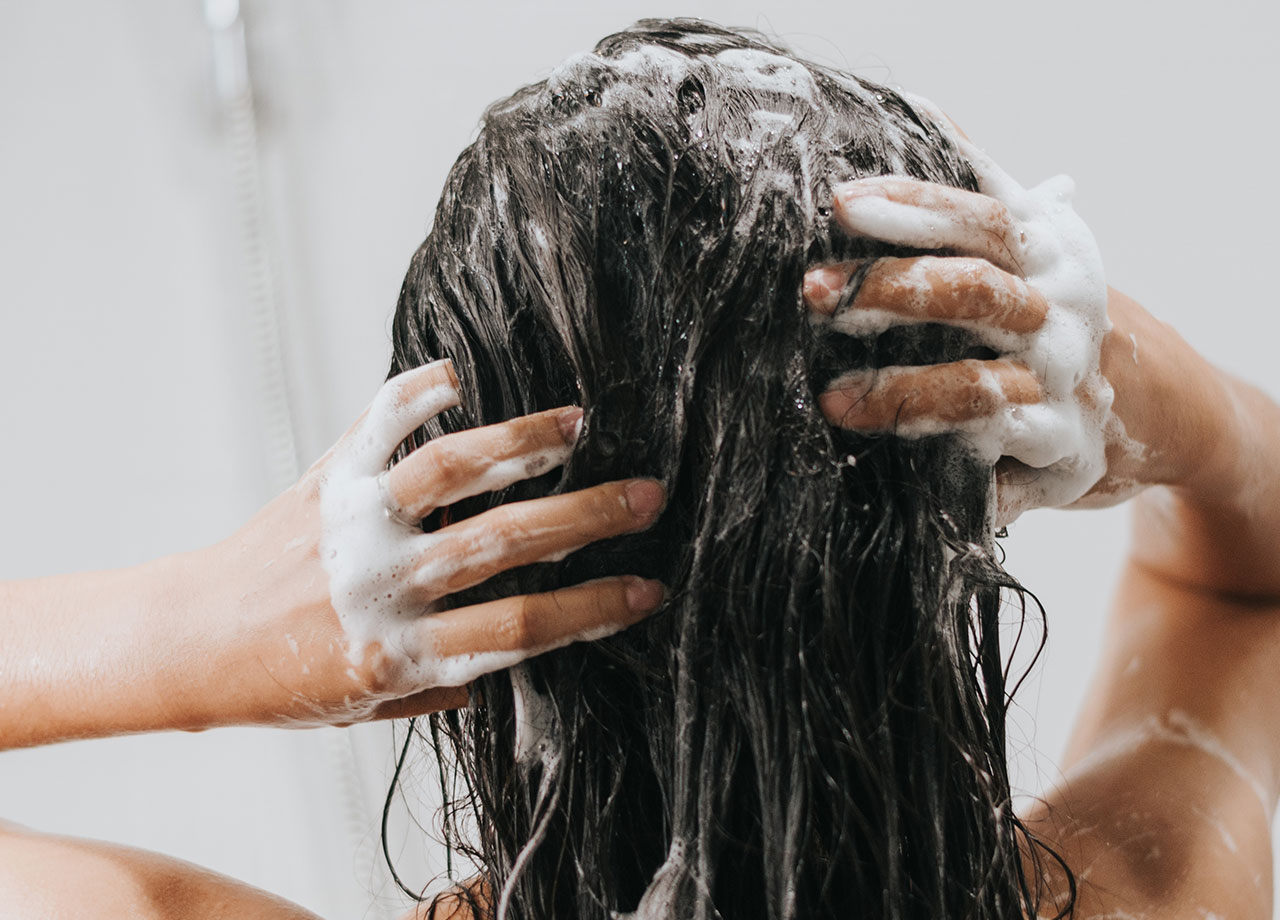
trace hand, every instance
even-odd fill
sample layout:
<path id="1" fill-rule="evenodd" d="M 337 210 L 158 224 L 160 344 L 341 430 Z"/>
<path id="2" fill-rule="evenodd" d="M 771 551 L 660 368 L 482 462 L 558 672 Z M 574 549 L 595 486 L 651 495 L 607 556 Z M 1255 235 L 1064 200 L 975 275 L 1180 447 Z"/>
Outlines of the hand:
<path id="1" fill-rule="evenodd" d="M 890 367 L 844 375 L 821 399 L 830 421 L 847 428 L 916 437 L 947 432 L 960 434 L 997 472 L 997 524 L 1008 523 L 1029 507 L 1115 504 L 1147 485 L 1189 476 L 1194 462 L 1185 447 L 1187 433 L 1211 427 L 1212 412 L 1190 370 L 1212 379 L 1213 371 L 1173 334 L 1126 297 L 1106 290 L 1094 240 L 1069 205 L 1071 186 L 1065 176 L 1025 191 L 967 141 L 957 139 L 978 173 L 982 194 L 909 179 L 886 177 L 851 182 L 837 191 L 835 217 L 847 232 L 913 248 L 943 250 L 944 254 L 815 268 L 805 279 L 805 299 L 817 318 L 843 333 L 871 336 L 903 323 L 944 323 L 966 329 L 996 357 L 917 367 Z M 1156 399 L 1178 388 L 1188 391 L 1173 410 Z"/>
<path id="2" fill-rule="evenodd" d="M 267 507 L 232 540 L 214 549 L 219 558 L 209 567 L 237 598 L 215 629 L 222 660 L 213 694 L 233 722 L 342 724 L 374 718 L 413 715 L 464 704 L 469 680 L 574 641 L 599 638 L 625 628 L 655 609 L 664 595 L 659 584 L 635 578 L 610 578 L 540 595 L 513 597 L 459 609 L 440 610 L 442 599 L 510 568 L 562 557 L 590 542 L 645 528 L 655 520 L 665 500 L 661 486 L 649 480 L 609 483 L 573 493 L 506 505 L 424 534 L 415 523 L 436 508 L 546 472 L 567 460 L 580 425 L 580 409 L 558 409 L 433 440 L 384 473 L 397 446 L 423 423 L 459 402 L 456 379 L 446 361 L 411 370 L 386 383 L 364 415 L 297 485 Z"/>

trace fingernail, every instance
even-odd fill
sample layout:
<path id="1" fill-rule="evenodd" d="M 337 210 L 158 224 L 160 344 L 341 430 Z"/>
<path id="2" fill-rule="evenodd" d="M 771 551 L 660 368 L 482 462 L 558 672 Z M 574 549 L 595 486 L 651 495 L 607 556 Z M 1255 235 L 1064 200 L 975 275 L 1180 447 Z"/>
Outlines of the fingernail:
<path id="1" fill-rule="evenodd" d="M 819 396 L 818 405 L 828 422 L 838 427 L 849 429 L 857 429 L 864 426 L 868 421 L 865 411 L 867 404 L 865 399 L 869 386 L 864 388 L 859 381 L 847 377 L 841 388 L 828 390 Z"/>
<path id="2" fill-rule="evenodd" d="M 651 479 L 638 479 L 629 483 L 624 490 L 625 500 L 630 511 L 637 517 L 646 517 L 654 515 L 661 511 L 665 504 L 666 496 L 665 490 L 660 483 Z"/>
<path id="3" fill-rule="evenodd" d="M 812 309 L 828 315 L 833 314 L 837 306 L 848 274 L 833 267 L 820 267 L 809 271 L 805 276 L 803 283 L 803 297 Z"/>
<path id="4" fill-rule="evenodd" d="M 583 421 L 583 410 L 577 406 L 562 410 L 557 417 L 557 423 L 562 436 L 566 444 L 575 444 L 581 432 Z"/>
<path id="5" fill-rule="evenodd" d="M 665 599 L 666 594 L 665 587 L 659 582 L 655 580 L 644 579 L 633 576 L 624 576 L 626 603 L 633 614 L 647 614 L 657 609 Z"/>

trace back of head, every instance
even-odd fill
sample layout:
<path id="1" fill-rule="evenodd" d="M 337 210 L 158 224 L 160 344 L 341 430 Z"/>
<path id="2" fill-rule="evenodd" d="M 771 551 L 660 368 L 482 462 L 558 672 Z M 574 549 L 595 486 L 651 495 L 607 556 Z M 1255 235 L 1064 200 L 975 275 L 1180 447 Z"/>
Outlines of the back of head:
<path id="1" fill-rule="evenodd" d="M 833 183 L 890 172 L 973 189 L 975 178 L 942 129 L 895 92 L 792 58 L 756 36 L 689 21 L 641 22 L 489 109 L 478 138 L 453 166 L 429 236 L 412 261 L 396 314 L 394 373 L 445 355 L 455 360 L 465 402 L 427 435 L 575 403 L 586 409 L 583 436 L 565 469 L 447 511 L 454 519 L 490 505 L 642 474 L 665 481 L 670 504 L 654 528 L 488 582 L 456 603 L 630 572 L 662 579 L 670 588 L 665 607 L 643 624 L 602 642 L 571 646 L 475 684 L 469 710 L 433 720 L 449 740 L 459 773 L 449 820 L 479 822 L 473 854 L 509 918 L 655 918 L 1020 917 L 1030 909 L 1004 763 L 1005 676 L 996 637 L 1001 588 L 1018 588 L 990 555 L 991 468 L 978 466 L 954 437 L 907 440 L 842 433 L 824 422 L 815 397 L 838 370 L 958 358 L 969 343 L 936 327 L 864 341 L 829 336 L 810 322 L 800 299 L 803 271 L 818 262 L 887 253 L 881 244 L 842 238 L 828 217 Z"/>

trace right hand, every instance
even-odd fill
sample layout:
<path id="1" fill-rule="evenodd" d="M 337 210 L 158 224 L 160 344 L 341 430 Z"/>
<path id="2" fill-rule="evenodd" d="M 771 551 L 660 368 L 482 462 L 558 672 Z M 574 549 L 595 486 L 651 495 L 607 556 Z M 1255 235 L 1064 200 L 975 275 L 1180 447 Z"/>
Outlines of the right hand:
<path id="1" fill-rule="evenodd" d="M 1024 190 L 978 150 L 958 138 L 979 175 L 982 194 L 895 176 L 861 180 L 839 189 L 833 213 L 846 232 L 912 248 L 943 250 L 936 255 L 819 267 L 806 276 L 805 300 L 818 317 L 840 330 L 862 335 L 905 323 L 952 323 L 974 333 L 998 354 L 994 359 L 861 372 L 837 380 L 821 402 L 832 423 L 855 430 L 892 432 L 908 438 L 951 431 L 965 437 L 997 470 L 997 524 L 1007 523 L 1029 508 L 1044 506 L 1100 506 L 1119 502 L 1152 484 L 1182 484 L 1197 475 L 1227 399 L 1220 375 L 1173 332 L 1124 295 L 1103 287 L 1093 239 L 1066 203 L 1064 183 Z M 842 290 L 859 270 L 859 287 L 851 302 L 843 304 Z"/>
<path id="2" fill-rule="evenodd" d="M 580 427 L 581 411 L 568 407 L 434 439 L 383 474 L 398 445 L 426 421 L 459 402 L 456 379 L 446 361 L 411 370 L 387 382 L 363 416 L 296 485 L 266 507 L 230 541 L 216 548 L 207 572 L 231 595 L 209 628 L 219 661 L 217 687 L 206 691 L 223 708 L 204 723 L 343 724 L 377 718 L 414 715 L 465 704 L 467 682 L 572 641 L 599 638 L 625 628 L 655 610 L 664 596 L 660 584 L 636 578 L 609 578 L 539 595 L 511 597 L 463 608 L 441 609 L 441 600 L 507 569 L 562 557 L 590 542 L 647 528 L 665 503 L 662 487 L 651 479 L 608 483 L 576 492 L 505 505 L 425 534 L 415 523 L 436 508 L 546 472 L 567 460 Z"/>

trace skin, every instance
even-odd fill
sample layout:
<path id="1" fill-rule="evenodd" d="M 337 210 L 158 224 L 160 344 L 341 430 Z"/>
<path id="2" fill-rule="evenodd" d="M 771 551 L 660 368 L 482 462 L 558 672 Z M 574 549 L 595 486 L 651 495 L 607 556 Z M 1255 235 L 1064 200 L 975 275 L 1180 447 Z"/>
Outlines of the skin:
<path id="1" fill-rule="evenodd" d="M 1100 663 L 1062 764 L 1066 780 L 1023 816 L 1033 830 L 1066 857 L 1080 884 L 1075 917 L 1264 920 L 1272 915 L 1271 823 L 1280 794 L 1280 727 L 1272 715 L 1280 705 L 1280 511 L 1280 409 L 1261 392 L 1209 364 L 1172 330 L 1124 295 L 1111 289 L 1099 366 L 1115 395 L 1112 412 L 1124 427 L 1106 433 L 1107 471 L 1081 500 L 1086 505 L 1113 504 L 1136 490 L 1133 547 L 1113 604 Z M 1019 280 L 1003 253 L 1017 226 L 994 199 L 909 181 L 869 179 L 838 192 L 834 217 L 849 234 L 869 233 L 851 202 L 868 193 L 939 214 L 965 230 L 946 240 L 945 252 L 916 259 L 883 260 L 845 310 L 888 310 L 905 320 L 988 325 L 995 332 L 1033 332 L 1055 306 Z M 1034 400 L 1039 384 L 1035 370 L 999 356 L 988 362 L 1000 387 L 974 400 L 974 361 L 904 370 L 876 383 L 849 381 L 823 395 L 822 405 L 832 423 L 864 432 L 895 432 L 905 419 L 929 418 L 955 429 Z M 803 290 L 810 310 L 829 317 L 856 265 L 837 265 L 810 271 Z M 1065 904 L 1066 876 L 1051 867 L 1046 876 L 1052 901 Z M 1007 487 L 1016 471 L 997 466 L 997 491 Z M 1028 876 L 1040 874 L 1028 857 Z"/>
<path id="2" fill-rule="evenodd" d="M 384 636 L 345 629 L 321 550 L 327 538 L 323 494 L 347 476 L 360 476 L 343 458 L 369 444 L 369 425 L 392 419 L 374 476 L 402 438 L 452 400 L 419 399 L 426 392 L 457 389 L 451 368 L 443 361 L 390 380 L 360 420 L 305 476 L 222 544 L 126 570 L 80 574 L 0 584 L 0 676 L 0 749 L 164 729 L 200 730 L 221 725 L 318 725 L 418 715 L 466 704 L 467 688 L 412 680 L 432 670 L 398 666 L 406 660 L 488 659 L 495 668 L 576 640 L 622 630 L 655 610 L 665 594 L 657 582 L 628 577 L 604 579 L 544 594 L 514 597 L 426 616 L 427 604 L 506 569 L 573 551 L 592 541 L 644 529 L 654 521 L 666 502 L 662 487 L 651 479 L 613 482 L 572 493 L 503 506 L 428 534 L 399 524 L 397 552 L 408 547 L 410 561 L 400 579 L 385 585 L 422 614 L 393 624 Z M 0 823 L 0 899 L 7 917 L 299 918 L 313 915 L 260 891 L 168 857 L 104 843 L 48 836 Z M 384 484 L 399 516 L 424 514 L 444 501 L 498 487 L 563 462 L 580 428 L 581 410 L 568 407 L 430 441 L 389 472 Z M 363 513 L 385 518 L 387 510 L 375 499 Z M 479 542 L 503 552 L 472 552 Z"/>
<path id="3" fill-rule="evenodd" d="M 1098 370 L 1114 392 L 1112 414 L 1124 427 L 1106 430 L 1106 470 L 1081 501 L 1090 505 L 1118 502 L 1134 492 L 1134 547 L 1116 596 L 1097 672 L 1062 765 L 1067 779 L 1022 817 L 1069 861 L 1080 885 L 1075 917 L 1265 920 L 1271 916 L 1271 822 L 1280 792 L 1280 651 L 1280 563 L 1280 409 L 1263 394 L 1210 365 L 1175 333 L 1126 296 L 1111 290 Z M 0 599 L 6 643 L 0 652 L 6 686 L 0 698 L 0 742 L 12 746 L 123 732 L 230 724 L 297 724 L 416 713 L 461 703 L 465 689 L 429 687 L 392 699 L 377 666 L 353 668 L 319 562 L 319 480 L 310 474 L 223 545 L 125 572 L 81 575 L 4 586 Z M 872 179 L 838 194 L 834 217 L 851 234 L 884 233 L 863 223 L 853 202 L 865 192 L 930 213 L 950 232 L 929 260 L 884 260 L 845 310 L 884 309 L 903 319 L 988 325 L 993 336 L 1034 334 L 1056 307 L 1016 273 L 1017 225 L 998 199 L 918 183 Z M 105 844 L 48 837 L 14 827 L 0 827 L 0 900 L 11 917 L 308 918 L 302 909 L 176 860 Z M 977 388 L 972 362 L 902 370 L 876 383 L 846 381 L 821 399 L 831 423 L 863 431 L 894 432 L 906 417 L 963 431 L 965 425 L 1035 401 L 1042 384 L 1033 370 L 999 354 L 984 366 L 998 386 Z M 627 605 L 625 581 L 611 580 L 553 595 L 454 611 L 455 649 L 489 649 L 496 640 L 533 650 L 604 624 L 625 625 L 644 613 Z M 468 464 L 553 443 L 561 415 L 455 435 L 387 480 L 400 514 L 414 516 L 466 479 Z M 624 513 L 621 484 L 613 484 L 567 497 L 581 516 L 579 529 L 561 529 L 565 508 L 533 501 L 520 521 L 544 524 L 563 548 L 647 525 L 662 502 L 652 491 L 647 511 Z M 831 316 L 854 265 L 817 267 L 805 281 L 804 296 L 814 314 Z M 1016 490 L 1023 470 L 1001 462 L 996 490 Z M 438 916 L 462 920 L 470 915 L 454 896 L 444 895 Z M 1065 897 L 1065 878 L 1048 867 L 1049 902 Z M 304 674 L 284 635 L 296 636 L 313 666 Z M 495 516 L 494 527 L 512 526 L 512 517 Z"/>

